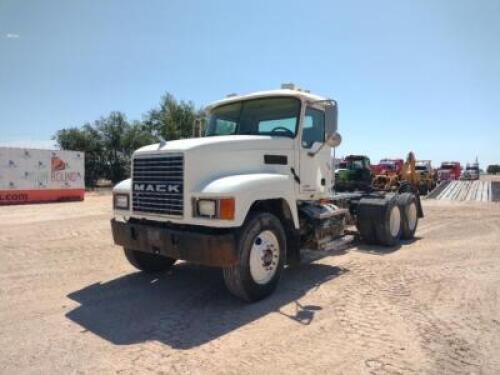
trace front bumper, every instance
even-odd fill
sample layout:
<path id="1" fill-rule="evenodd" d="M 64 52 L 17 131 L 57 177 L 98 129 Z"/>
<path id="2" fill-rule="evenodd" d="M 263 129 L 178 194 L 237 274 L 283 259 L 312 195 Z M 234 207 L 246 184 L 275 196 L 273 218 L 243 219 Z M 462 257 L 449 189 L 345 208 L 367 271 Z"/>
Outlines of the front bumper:
<path id="1" fill-rule="evenodd" d="M 233 233 L 227 232 L 211 234 L 191 229 L 185 230 L 172 229 L 162 225 L 158 225 L 150 223 L 123 222 L 112 219 L 111 224 L 113 236 L 115 244 L 131 249 L 143 252 L 165 256 L 177 259 L 184 260 L 203 265 L 212 266 L 224 267 L 236 264 L 238 260 L 235 237 Z"/>

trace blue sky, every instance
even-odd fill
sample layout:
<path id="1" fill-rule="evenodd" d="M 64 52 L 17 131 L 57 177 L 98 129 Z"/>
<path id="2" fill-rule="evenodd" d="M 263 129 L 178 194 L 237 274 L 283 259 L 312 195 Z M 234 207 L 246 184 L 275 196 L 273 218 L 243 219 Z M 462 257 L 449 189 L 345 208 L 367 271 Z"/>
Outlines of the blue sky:
<path id="1" fill-rule="evenodd" d="M 443 160 L 472 161 L 477 155 L 482 165 L 500 161 L 500 0 L 346 1 L 150 1 L 34 1 L 0 0 L 0 145 L 51 145 L 50 138 L 59 128 L 80 125 L 116 109 L 125 112 L 129 119 L 140 119 L 142 114 L 157 104 L 161 95 L 168 90 L 180 99 L 191 100 L 199 107 L 233 92 L 241 93 L 277 88 L 283 82 L 293 82 L 316 93 L 338 99 L 340 111 L 340 130 L 344 141 L 337 154 L 356 153 L 367 154 L 375 161 L 383 157 L 404 157 L 409 149 L 415 151 L 417 158 L 432 159 L 435 165 Z"/>

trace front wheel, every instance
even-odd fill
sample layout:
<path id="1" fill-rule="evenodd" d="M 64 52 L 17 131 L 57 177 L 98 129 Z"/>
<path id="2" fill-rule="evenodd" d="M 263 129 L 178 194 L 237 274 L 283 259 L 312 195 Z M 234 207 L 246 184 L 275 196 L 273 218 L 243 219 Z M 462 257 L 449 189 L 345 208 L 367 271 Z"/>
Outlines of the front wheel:
<path id="1" fill-rule="evenodd" d="M 283 269 L 286 255 L 286 239 L 285 232 L 281 223 L 277 217 L 267 212 L 252 213 L 240 230 L 237 236 L 238 255 L 239 259 L 237 264 L 223 269 L 223 274 L 226 286 L 232 294 L 247 301 L 253 302 L 264 298 L 273 293 L 277 286 Z"/>

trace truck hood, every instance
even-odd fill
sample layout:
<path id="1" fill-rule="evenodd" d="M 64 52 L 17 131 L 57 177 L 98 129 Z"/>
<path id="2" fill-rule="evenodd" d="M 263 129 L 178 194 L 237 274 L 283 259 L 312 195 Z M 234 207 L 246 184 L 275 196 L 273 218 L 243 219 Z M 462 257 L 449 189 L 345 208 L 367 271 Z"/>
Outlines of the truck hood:
<path id="1" fill-rule="evenodd" d="M 226 151 L 265 150 L 276 150 L 292 149 L 294 140 L 287 137 L 278 136 L 280 137 L 249 135 L 227 135 L 225 136 L 215 136 L 195 138 L 184 139 L 172 141 L 167 141 L 163 146 L 159 143 L 143 147 L 135 151 L 134 155 L 137 154 L 151 153 L 156 154 L 164 152 L 198 150 L 205 148 L 210 148 L 211 150 Z"/>
<path id="2" fill-rule="evenodd" d="M 184 158 L 184 188 L 186 192 L 201 192 L 206 185 L 219 178 L 228 176 L 261 173 L 272 173 L 290 176 L 290 167 L 294 167 L 294 138 L 275 136 L 235 135 L 230 136 L 216 136 L 168 141 L 164 145 L 159 144 L 149 145 L 138 150 L 134 153 L 134 157 L 155 156 L 170 154 L 182 153 Z M 285 163 L 269 163 L 265 161 L 265 155 L 278 155 L 284 159 Z"/>

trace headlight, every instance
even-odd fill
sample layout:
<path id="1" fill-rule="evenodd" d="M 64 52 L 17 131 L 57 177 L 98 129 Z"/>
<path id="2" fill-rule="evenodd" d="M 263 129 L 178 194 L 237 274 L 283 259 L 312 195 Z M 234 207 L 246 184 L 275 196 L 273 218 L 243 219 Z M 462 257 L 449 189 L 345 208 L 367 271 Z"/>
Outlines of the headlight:
<path id="1" fill-rule="evenodd" d="M 235 212 L 235 202 L 234 198 L 221 198 L 217 199 L 201 199 L 195 200 L 195 216 L 214 218 L 225 220 L 233 220 Z"/>
<path id="2" fill-rule="evenodd" d="M 202 199 L 197 201 L 197 211 L 200 216 L 213 217 L 215 217 L 216 213 L 216 201 L 214 200 L 210 200 Z"/>
<path id="3" fill-rule="evenodd" d="M 114 194 L 113 200 L 113 204 L 115 209 L 119 209 L 128 210 L 129 208 L 129 195 L 127 194 Z"/>

